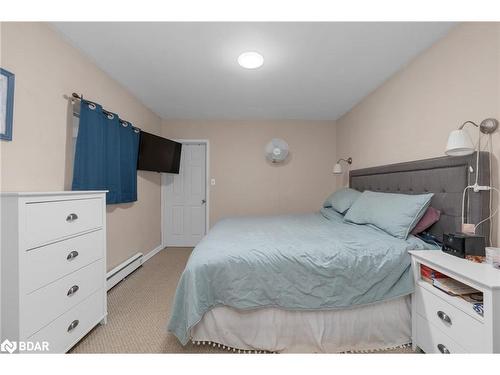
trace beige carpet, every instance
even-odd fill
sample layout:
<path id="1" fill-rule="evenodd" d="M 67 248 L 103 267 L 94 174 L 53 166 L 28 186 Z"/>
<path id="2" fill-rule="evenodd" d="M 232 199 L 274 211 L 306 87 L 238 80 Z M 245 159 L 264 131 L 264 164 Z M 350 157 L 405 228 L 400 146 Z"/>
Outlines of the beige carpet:
<path id="1" fill-rule="evenodd" d="M 211 347 L 196 346 L 191 344 L 183 347 L 173 335 L 166 332 L 166 328 L 177 283 L 191 252 L 191 248 L 169 248 L 157 254 L 132 274 L 108 292 L 108 323 L 103 326 L 98 326 L 77 344 L 70 352 L 75 353 L 189 353 L 224 352 Z"/>
<path id="2" fill-rule="evenodd" d="M 191 252 L 191 248 L 168 248 L 153 257 L 125 280 L 108 292 L 108 323 L 104 326 L 98 326 L 85 337 L 72 349 L 70 353 L 228 353 L 227 351 L 207 346 L 198 346 L 190 344 L 183 347 L 173 335 L 166 332 L 166 328 L 177 283 L 181 273 Z M 405 348 L 386 351 L 386 353 L 410 353 L 412 348 Z"/>

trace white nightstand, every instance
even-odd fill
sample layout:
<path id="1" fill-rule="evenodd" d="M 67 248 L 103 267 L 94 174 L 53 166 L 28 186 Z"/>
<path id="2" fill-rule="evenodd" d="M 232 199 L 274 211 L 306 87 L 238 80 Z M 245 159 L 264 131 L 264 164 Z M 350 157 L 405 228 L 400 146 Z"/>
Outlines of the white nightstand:
<path id="1" fill-rule="evenodd" d="M 410 251 L 415 284 L 415 292 L 412 296 L 412 340 L 414 349 L 419 348 L 427 353 L 500 353 L 500 270 L 496 270 L 490 264 L 479 264 L 444 253 L 438 250 L 425 250 L 421 251 Z M 421 263 L 429 267 L 474 288 L 483 293 L 484 309 L 484 316 L 481 316 L 473 310 L 473 304 L 459 297 L 451 296 L 433 286 L 421 278 L 420 267 Z"/>

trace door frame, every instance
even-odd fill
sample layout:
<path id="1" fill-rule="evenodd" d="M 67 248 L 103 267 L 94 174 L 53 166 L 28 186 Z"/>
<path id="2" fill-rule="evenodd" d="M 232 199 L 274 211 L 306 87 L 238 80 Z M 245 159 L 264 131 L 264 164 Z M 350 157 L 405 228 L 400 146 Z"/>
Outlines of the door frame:
<path id="1" fill-rule="evenodd" d="M 205 225 L 205 236 L 208 232 L 209 228 L 210 186 L 209 159 L 210 155 L 210 144 L 208 139 L 172 139 L 176 142 L 184 144 L 205 144 L 205 171 L 206 175 L 205 184 L 206 198 L 205 208 L 206 212 Z M 164 226 L 165 224 L 165 214 L 166 192 L 166 178 L 165 173 L 161 173 L 161 243 L 163 250 L 166 246 L 166 235 Z"/>

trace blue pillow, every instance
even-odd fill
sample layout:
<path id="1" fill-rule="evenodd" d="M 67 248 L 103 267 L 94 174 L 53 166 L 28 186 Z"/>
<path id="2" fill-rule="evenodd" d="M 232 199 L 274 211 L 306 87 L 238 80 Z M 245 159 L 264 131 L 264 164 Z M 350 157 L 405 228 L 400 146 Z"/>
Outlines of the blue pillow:
<path id="1" fill-rule="evenodd" d="M 361 195 L 351 207 L 345 215 L 344 220 L 350 222 L 358 224 L 371 224 L 398 238 L 406 239 L 411 231 L 422 217 L 429 205 L 433 195 L 432 193 L 426 194 L 414 195 L 387 193 L 381 193 L 369 191 L 364 191 Z"/>
<path id="2" fill-rule="evenodd" d="M 344 214 L 352 205 L 359 197 L 362 194 L 358 191 L 350 188 L 343 188 L 336 191 L 329 196 L 325 201 L 323 205 L 324 208 L 332 208 L 339 213 Z"/>

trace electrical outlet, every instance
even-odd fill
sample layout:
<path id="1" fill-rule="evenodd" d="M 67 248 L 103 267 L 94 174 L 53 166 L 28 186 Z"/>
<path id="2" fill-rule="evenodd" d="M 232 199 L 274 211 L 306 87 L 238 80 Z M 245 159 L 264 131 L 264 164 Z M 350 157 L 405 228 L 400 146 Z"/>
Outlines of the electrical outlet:
<path id="1" fill-rule="evenodd" d="M 212 178 L 210 182 L 211 186 L 215 186 L 216 185 L 216 181 L 215 178 Z"/>

